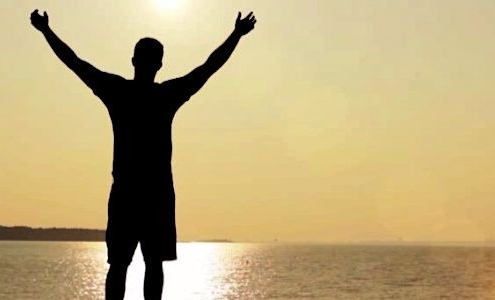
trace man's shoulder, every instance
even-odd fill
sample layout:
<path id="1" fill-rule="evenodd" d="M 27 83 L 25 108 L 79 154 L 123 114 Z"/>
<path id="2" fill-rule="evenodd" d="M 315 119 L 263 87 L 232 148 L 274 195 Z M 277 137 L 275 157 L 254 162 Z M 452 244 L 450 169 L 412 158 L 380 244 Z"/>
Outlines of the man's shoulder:
<path id="1" fill-rule="evenodd" d="M 105 89 L 115 90 L 115 88 L 120 88 L 129 84 L 131 81 L 119 75 L 114 74 L 112 73 L 102 72 L 102 76 L 98 86 L 98 88 Z"/>
<path id="2" fill-rule="evenodd" d="M 114 74 L 105 72 L 102 72 L 102 76 L 103 75 L 96 85 L 92 87 L 93 93 L 105 102 L 106 98 L 112 98 L 121 93 L 121 91 L 125 91 L 128 84 L 130 80 L 127 79 L 119 75 Z"/>
<path id="3" fill-rule="evenodd" d="M 181 77 L 176 77 L 178 78 L 174 78 L 166 80 L 159 84 L 161 87 L 168 88 L 176 88 L 181 86 L 182 84 L 182 83 Z"/>
<path id="4" fill-rule="evenodd" d="M 179 77 L 175 78 L 169 79 L 161 83 L 160 82 L 160 87 L 165 91 L 176 94 L 180 95 L 184 94 L 188 94 L 191 87 L 188 83 L 187 79 L 184 77 Z"/>
<path id="5" fill-rule="evenodd" d="M 190 89 L 184 77 L 178 77 L 176 78 L 169 79 L 159 84 L 162 93 L 170 97 L 176 101 L 173 101 L 179 105 L 181 105 L 190 98 L 188 90 Z"/>
<path id="6" fill-rule="evenodd" d="M 110 83 L 121 84 L 125 84 L 133 80 L 126 79 L 122 76 L 116 74 L 110 73 L 106 73 L 105 71 L 105 74 L 107 78 L 110 82 Z"/>

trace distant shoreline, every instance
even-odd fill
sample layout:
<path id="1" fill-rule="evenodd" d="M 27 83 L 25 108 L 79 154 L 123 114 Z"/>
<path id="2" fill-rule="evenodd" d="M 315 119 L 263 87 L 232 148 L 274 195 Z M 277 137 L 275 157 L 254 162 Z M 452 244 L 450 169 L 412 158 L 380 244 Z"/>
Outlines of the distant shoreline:
<path id="1" fill-rule="evenodd" d="M 4 226 L 0 225 L 0 241 L 52 241 L 93 242 L 105 242 L 105 230 L 101 229 L 71 228 L 59 228 L 53 227 L 49 228 L 22 226 Z M 185 243 L 264 243 L 314 245 L 356 246 L 383 246 L 440 247 L 444 246 L 449 247 L 495 247 L 495 240 L 479 241 L 408 241 L 404 240 L 396 241 L 375 241 L 371 240 L 367 241 L 329 241 L 325 242 L 321 241 L 281 241 L 277 240 L 269 241 L 236 241 L 217 238 L 215 239 L 178 240 L 178 242 Z"/>
<path id="2" fill-rule="evenodd" d="M 99 229 L 71 228 L 58 228 L 54 227 L 50 228 L 35 228 L 27 226 L 15 226 L 9 227 L 0 225 L 0 241 L 90 241 L 101 242 L 105 241 L 105 230 Z M 232 240 L 224 239 L 202 239 L 202 240 L 180 241 L 183 242 L 200 242 L 223 243 L 232 243 Z"/>
<path id="3" fill-rule="evenodd" d="M 34 228 L 26 226 L 17 226 L 9 227 L 0 225 L 0 240 L 19 241 L 105 241 L 105 230 L 77 228 Z"/>

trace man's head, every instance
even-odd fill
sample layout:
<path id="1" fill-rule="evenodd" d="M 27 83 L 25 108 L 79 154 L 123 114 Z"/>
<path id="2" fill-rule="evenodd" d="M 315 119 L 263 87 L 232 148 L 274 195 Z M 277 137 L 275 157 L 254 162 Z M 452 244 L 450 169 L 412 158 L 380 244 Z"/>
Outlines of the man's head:
<path id="1" fill-rule="evenodd" d="M 136 44 L 134 51 L 134 55 L 132 59 L 132 63 L 135 68 L 136 72 L 149 74 L 155 75 L 157 71 L 161 68 L 162 64 L 163 52 L 164 54 L 163 46 L 158 40 L 151 38 L 147 37 L 139 40 Z"/>

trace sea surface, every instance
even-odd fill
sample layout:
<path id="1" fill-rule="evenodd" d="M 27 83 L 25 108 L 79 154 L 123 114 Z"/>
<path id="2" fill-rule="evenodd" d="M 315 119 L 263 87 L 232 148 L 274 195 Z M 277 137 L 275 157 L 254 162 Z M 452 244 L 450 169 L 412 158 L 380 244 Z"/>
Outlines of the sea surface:
<path id="1" fill-rule="evenodd" d="M 178 243 L 178 261 L 164 263 L 165 279 L 163 299 L 367 299 L 495 299 L 495 248 L 490 247 L 442 246 L 376 246 L 354 245 L 316 245 L 271 243 Z M 105 244 L 98 242 L 14 242 L 0 241 L 0 300 L 41 299 L 103 299 L 105 275 L 107 270 Z M 142 292 L 144 267 L 140 251 L 137 251 L 128 273 L 126 299 L 143 299 Z"/>

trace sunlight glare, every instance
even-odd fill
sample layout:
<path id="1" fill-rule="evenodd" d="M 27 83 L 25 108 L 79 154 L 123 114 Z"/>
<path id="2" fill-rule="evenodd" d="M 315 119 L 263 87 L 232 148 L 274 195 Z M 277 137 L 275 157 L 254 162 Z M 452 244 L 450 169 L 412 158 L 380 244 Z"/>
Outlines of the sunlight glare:
<path id="1" fill-rule="evenodd" d="M 245 273 L 241 272 L 245 262 L 242 258 L 249 254 L 250 248 L 242 244 L 200 243 L 177 243 L 179 260 L 164 262 L 164 298 L 177 299 L 227 299 L 228 295 L 234 295 L 238 293 L 241 285 L 246 285 L 248 281 L 235 279 Z M 127 273 L 127 286 L 125 300 L 142 299 L 143 284 L 145 267 L 139 246 Z"/>
<path id="2" fill-rule="evenodd" d="M 156 2 L 157 7 L 163 10 L 169 11 L 175 11 L 179 10 L 182 6 L 182 0 L 155 0 Z"/>

